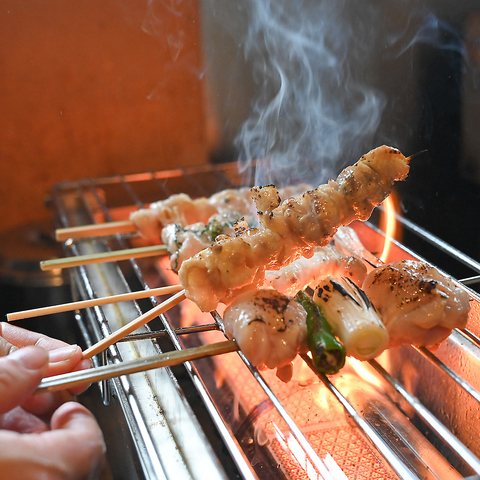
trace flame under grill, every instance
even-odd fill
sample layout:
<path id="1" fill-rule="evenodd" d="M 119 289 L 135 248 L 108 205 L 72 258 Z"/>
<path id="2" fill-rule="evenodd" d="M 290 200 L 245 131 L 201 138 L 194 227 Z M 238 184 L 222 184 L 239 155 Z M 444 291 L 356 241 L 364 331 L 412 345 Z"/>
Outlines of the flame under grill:
<path id="1" fill-rule="evenodd" d="M 471 290 L 472 308 L 467 330 L 454 332 L 434 354 L 423 348 L 405 347 L 387 352 L 372 362 L 349 361 L 341 373 L 332 377 L 314 374 L 307 356 L 296 359 L 293 379 L 287 385 L 278 380 L 272 371 L 258 372 L 241 353 L 231 353 L 220 357 L 200 359 L 180 367 L 166 368 L 112 380 L 99 385 L 103 402 L 112 406 L 100 413 L 107 423 L 122 420 L 132 439 L 129 454 L 136 459 L 128 463 L 132 469 L 125 478 L 227 478 L 420 479 L 459 479 L 480 475 L 480 444 L 478 440 L 480 404 L 480 303 L 476 293 Z M 52 192 L 53 206 L 60 225 L 69 226 L 124 219 L 131 210 L 181 191 L 194 196 L 209 195 L 220 189 L 238 186 L 242 183 L 235 164 L 215 166 L 95 179 L 57 185 Z M 194 305 L 184 302 L 109 349 L 96 362 L 119 362 L 174 349 L 181 349 L 223 339 L 220 314 L 201 314 Z M 84 299 L 154 287 L 177 281 L 168 267 L 167 257 L 79 267 L 71 270 L 74 297 Z M 158 300 L 152 299 L 93 308 L 78 314 L 76 318 L 87 347 L 152 307 Z M 404 219 L 403 226 L 417 240 L 427 245 L 425 251 L 443 255 L 456 278 L 479 275 L 480 265 Z M 141 241 L 133 235 L 119 235 L 101 239 L 89 239 L 65 242 L 66 255 L 76 255 L 138 246 Z M 380 252 L 383 238 L 374 223 L 356 225 L 357 233 L 370 251 Z M 390 261 L 419 256 L 398 243 L 393 248 Z M 125 458 L 125 453 L 119 452 L 117 462 Z"/>

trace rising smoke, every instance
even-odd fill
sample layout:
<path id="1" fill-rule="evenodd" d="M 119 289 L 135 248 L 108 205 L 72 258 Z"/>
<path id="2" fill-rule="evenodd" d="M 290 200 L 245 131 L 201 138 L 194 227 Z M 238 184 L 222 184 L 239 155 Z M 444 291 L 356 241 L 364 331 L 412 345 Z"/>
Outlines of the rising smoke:
<path id="1" fill-rule="evenodd" d="M 255 179 L 256 184 L 276 183 L 289 180 L 289 172 L 307 171 L 315 165 L 316 174 L 326 178 L 332 176 L 341 157 L 352 151 L 354 145 L 367 144 L 377 129 L 385 103 L 384 92 L 364 82 L 365 71 L 369 66 L 377 35 L 370 26 L 378 20 L 379 12 L 364 3 L 362 9 L 355 8 L 355 2 L 349 1 L 347 15 L 344 1 L 326 1 L 250 0 L 250 16 L 244 52 L 253 65 L 253 76 L 257 89 L 251 115 L 243 125 L 236 140 L 240 160 L 245 167 L 253 159 L 265 159 Z M 362 17 L 370 19 L 363 24 Z"/>
<path id="2" fill-rule="evenodd" d="M 392 0 L 388 2 L 361 0 L 311 0 L 305 1 L 273 0 L 247 0 L 249 16 L 245 36 L 239 43 L 243 46 L 246 58 L 251 64 L 255 93 L 250 115 L 243 124 L 235 140 L 241 165 L 246 168 L 254 158 L 261 161 L 254 180 L 256 184 L 280 184 L 299 179 L 313 179 L 317 184 L 335 176 L 342 167 L 355 161 L 358 157 L 381 142 L 403 148 L 410 137 L 419 134 L 414 130 L 428 115 L 428 100 L 418 97 L 415 73 L 418 68 L 418 46 L 429 46 L 441 51 L 463 49 L 458 32 L 426 9 L 409 0 Z"/>

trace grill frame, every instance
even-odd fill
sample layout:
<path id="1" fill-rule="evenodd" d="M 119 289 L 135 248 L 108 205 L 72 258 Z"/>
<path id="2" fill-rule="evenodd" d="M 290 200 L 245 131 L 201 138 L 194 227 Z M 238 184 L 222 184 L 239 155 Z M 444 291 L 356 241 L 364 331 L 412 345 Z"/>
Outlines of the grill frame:
<path id="1" fill-rule="evenodd" d="M 185 191 L 193 196 L 208 195 L 219 189 L 247 184 L 252 174 L 239 175 L 235 163 L 214 166 L 208 166 L 84 180 L 77 182 L 66 182 L 55 186 L 52 192 L 52 204 L 59 226 L 65 227 L 80 224 L 95 223 L 101 215 L 102 221 L 113 221 L 112 208 L 132 205 L 136 208 L 174 193 Z M 101 384 L 101 391 L 104 404 L 112 400 L 111 392 L 119 398 L 135 444 L 145 478 L 159 478 L 159 471 L 165 472 L 165 461 L 159 459 L 148 433 L 144 420 L 135 409 L 135 399 L 129 399 L 127 394 L 133 390 L 130 378 L 123 378 Z M 238 475 L 244 478 L 257 478 L 256 473 L 240 447 L 231 429 L 217 411 L 207 390 L 194 365 L 188 361 L 184 368 L 204 403 L 205 409 L 215 425 L 218 434 L 226 444 L 229 454 L 226 476 Z M 320 380 L 344 407 L 357 426 L 385 459 L 400 478 L 419 478 L 395 455 L 384 441 L 364 420 L 330 380 L 325 375 L 319 375 Z M 302 431 L 289 415 L 264 378 L 240 352 L 242 360 L 280 414 L 301 447 L 307 454 L 312 464 L 323 478 L 333 478 L 328 466 L 312 448 Z M 125 268 L 118 265 L 76 267 L 72 271 L 72 285 L 84 287 L 73 293 L 80 298 L 92 298 L 105 295 L 110 292 L 99 292 L 97 282 L 92 286 L 92 270 L 102 269 L 102 276 L 112 273 L 121 282 L 112 289 L 129 290 L 134 286 L 126 281 Z M 68 241 L 64 246 L 68 256 L 128 247 L 131 235 L 117 235 L 112 237 L 96 240 Z M 77 319 L 87 346 L 109 333 L 109 322 L 103 310 L 96 308 L 88 321 L 77 314 Z M 414 231 L 416 235 L 431 244 L 440 244 L 443 252 L 464 264 L 476 274 L 480 273 L 479 264 L 405 219 L 399 218 L 405 228 Z M 182 349 L 182 345 L 167 317 L 162 314 L 160 327 L 168 333 L 170 348 Z M 196 428 L 202 432 L 190 403 L 186 401 L 186 396 L 180 389 L 171 369 L 165 369 L 182 399 L 185 408 L 191 415 Z M 139 261 L 129 260 L 128 267 L 134 274 L 139 288 L 149 287 Z M 97 363 L 103 361 L 118 362 L 124 359 L 121 350 L 127 347 L 115 345 L 108 349 L 108 358 L 96 359 Z M 153 197 L 150 191 L 142 198 L 138 194 L 134 185 L 145 181 L 152 182 L 155 186 Z M 129 200 L 116 201 L 117 195 L 106 192 L 109 186 L 120 186 Z M 137 302 L 131 302 L 123 314 L 125 320 L 134 313 L 141 314 L 142 309 Z M 476 341 L 478 332 L 465 331 L 465 338 Z M 221 317 L 214 316 L 215 328 L 221 329 Z M 414 256 L 418 255 L 396 242 L 397 247 Z M 471 461 L 475 465 L 476 473 L 480 473 L 480 465 L 474 456 Z M 374 360 L 371 364 L 376 370 L 384 368 Z M 209 182 L 195 181 L 196 177 L 210 178 Z M 471 296 L 478 302 L 478 296 L 474 291 L 469 290 Z M 146 326 L 143 333 L 152 335 L 150 327 Z M 368 227 L 382 235 L 373 223 Z M 209 451 L 215 464 L 216 453 Z M 394 385 L 398 392 L 402 394 L 402 388 Z M 156 304 L 156 299 L 150 299 L 151 304 Z M 175 179 L 172 185 L 168 184 L 170 179 Z M 124 293 L 122 290 L 109 293 Z M 309 363 L 309 359 L 305 356 L 304 361 Z"/>

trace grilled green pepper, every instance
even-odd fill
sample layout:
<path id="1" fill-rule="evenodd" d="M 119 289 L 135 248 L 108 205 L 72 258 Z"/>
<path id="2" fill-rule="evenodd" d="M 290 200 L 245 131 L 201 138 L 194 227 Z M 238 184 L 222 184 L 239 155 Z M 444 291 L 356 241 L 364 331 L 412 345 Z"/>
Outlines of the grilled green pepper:
<path id="1" fill-rule="evenodd" d="M 336 374 L 345 364 L 346 351 L 343 345 L 336 338 L 329 324 L 323 315 L 319 307 L 308 294 L 303 291 L 299 291 L 294 299 L 301 304 L 307 313 L 306 326 L 307 324 L 307 340 L 308 346 L 312 354 L 314 364 L 319 371 L 326 374 Z"/>

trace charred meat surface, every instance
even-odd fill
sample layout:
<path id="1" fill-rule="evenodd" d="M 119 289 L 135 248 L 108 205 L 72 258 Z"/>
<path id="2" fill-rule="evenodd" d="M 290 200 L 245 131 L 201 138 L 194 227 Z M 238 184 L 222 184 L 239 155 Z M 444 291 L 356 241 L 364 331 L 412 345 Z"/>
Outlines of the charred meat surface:
<path id="1" fill-rule="evenodd" d="M 431 265 L 419 261 L 405 260 L 378 267 L 370 272 L 364 282 L 363 288 L 378 311 L 390 335 L 389 347 L 395 347 L 404 344 L 411 344 L 417 346 L 436 346 L 451 334 L 452 329 L 465 327 L 470 307 L 468 294 L 454 283 L 452 279 L 446 276 Z"/>

